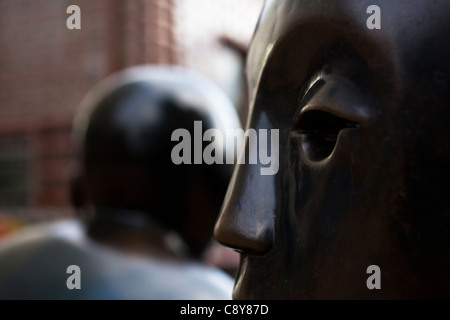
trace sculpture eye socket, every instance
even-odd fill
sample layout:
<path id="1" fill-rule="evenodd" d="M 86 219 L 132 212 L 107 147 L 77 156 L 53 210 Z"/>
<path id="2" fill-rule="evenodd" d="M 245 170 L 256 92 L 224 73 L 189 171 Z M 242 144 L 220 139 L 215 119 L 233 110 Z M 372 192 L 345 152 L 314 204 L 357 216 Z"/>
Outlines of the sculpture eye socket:
<path id="1" fill-rule="evenodd" d="M 298 135 L 301 141 L 301 146 L 305 155 L 309 160 L 317 162 L 325 159 L 331 155 L 334 149 L 340 132 L 346 129 L 358 127 L 358 123 L 342 118 L 323 110 L 307 110 L 301 114 L 295 124 L 293 132 Z"/>

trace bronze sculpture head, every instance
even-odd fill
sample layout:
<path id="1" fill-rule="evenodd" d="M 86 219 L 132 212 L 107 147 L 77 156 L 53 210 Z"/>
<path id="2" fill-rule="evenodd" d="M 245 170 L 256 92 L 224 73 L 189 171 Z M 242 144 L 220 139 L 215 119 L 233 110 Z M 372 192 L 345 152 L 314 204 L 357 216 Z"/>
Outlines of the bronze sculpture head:
<path id="1" fill-rule="evenodd" d="M 415 1 L 286 0 L 271 2 L 263 11 L 250 48 L 247 64 L 251 110 L 248 127 L 253 128 L 279 129 L 279 172 L 272 176 L 258 175 L 258 165 L 237 165 L 221 215 L 216 225 L 215 234 L 219 241 L 241 252 L 241 263 L 234 290 L 234 298 L 423 298 L 450 297 L 450 196 L 450 43 L 446 40 L 450 32 L 450 3 L 446 1 Z M 381 271 L 381 290 L 367 288 L 367 267 L 378 265 Z M 377 5 L 380 9 L 380 29 L 369 29 L 367 7 Z"/>
<path id="2" fill-rule="evenodd" d="M 77 147 L 77 171 L 74 175 L 72 192 L 73 204 L 83 212 L 88 211 L 93 217 L 89 222 L 88 231 L 91 237 L 98 240 L 107 237 L 106 232 L 113 233 L 109 238 L 117 238 L 120 228 L 129 225 L 144 227 L 148 224 L 156 229 L 175 231 L 184 241 L 193 257 L 198 258 L 212 237 L 212 230 L 230 178 L 232 165 L 183 165 L 175 164 L 171 158 L 171 151 L 177 143 L 171 139 L 175 130 L 194 131 L 194 121 L 201 121 L 203 129 L 214 128 L 222 130 L 226 128 L 240 128 L 240 123 L 233 105 L 222 91 L 208 79 L 192 71 L 179 67 L 159 65 L 144 65 L 125 69 L 103 80 L 86 95 L 81 104 L 74 122 L 74 140 Z M 111 224 L 119 226 L 111 230 Z M 227 148 L 225 144 L 217 148 Z"/>

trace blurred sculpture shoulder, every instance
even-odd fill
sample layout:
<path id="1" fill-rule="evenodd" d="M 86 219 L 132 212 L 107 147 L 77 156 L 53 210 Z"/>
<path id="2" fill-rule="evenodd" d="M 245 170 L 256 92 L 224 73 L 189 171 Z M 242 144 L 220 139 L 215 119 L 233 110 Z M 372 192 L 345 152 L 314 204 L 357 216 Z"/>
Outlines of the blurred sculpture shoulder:
<path id="1" fill-rule="evenodd" d="M 160 300 L 183 299 L 230 299 L 233 282 L 231 278 L 221 271 L 214 268 L 206 267 L 194 261 L 176 262 L 154 258 L 150 259 L 107 248 L 94 242 L 85 236 L 85 227 L 78 220 L 66 220 L 53 223 L 47 223 L 27 228 L 4 241 L 0 246 L 0 299 L 111 299 L 116 300 L 137 299 Z M 68 267 L 74 265 L 80 268 L 80 289 L 69 288 L 68 282 L 71 275 L 68 271 Z"/>

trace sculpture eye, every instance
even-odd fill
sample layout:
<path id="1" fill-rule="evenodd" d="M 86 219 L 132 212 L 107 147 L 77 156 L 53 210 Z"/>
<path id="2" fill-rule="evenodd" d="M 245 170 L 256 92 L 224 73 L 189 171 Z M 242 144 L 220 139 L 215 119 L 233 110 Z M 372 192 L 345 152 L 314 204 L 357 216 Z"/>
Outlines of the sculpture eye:
<path id="1" fill-rule="evenodd" d="M 329 112 L 321 110 L 308 110 L 302 112 L 295 124 L 293 131 L 295 135 L 298 135 L 301 141 L 301 146 L 307 158 L 312 161 L 320 161 L 325 159 L 331 155 L 334 149 L 340 132 L 346 129 L 359 127 L 358 123 L 339 117 Z"/>

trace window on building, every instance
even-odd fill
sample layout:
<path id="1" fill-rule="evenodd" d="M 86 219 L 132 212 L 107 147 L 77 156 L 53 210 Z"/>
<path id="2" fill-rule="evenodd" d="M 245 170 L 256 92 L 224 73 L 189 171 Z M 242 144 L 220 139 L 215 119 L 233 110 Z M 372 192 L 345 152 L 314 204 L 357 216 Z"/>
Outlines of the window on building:
<path id="1" fill-rule="evenodd" d="M 2 138 L 0 141 L 0 208 L 12 208 L 23 207 L 27 205 L 27 165 L 26 142 L 24 138 L 17 138 Z"/>

